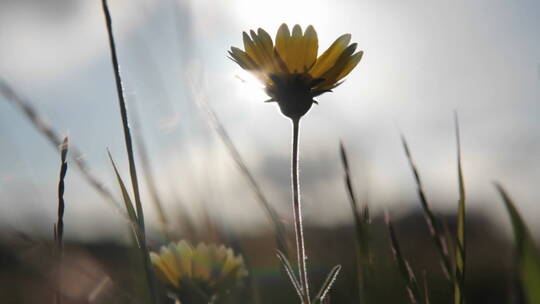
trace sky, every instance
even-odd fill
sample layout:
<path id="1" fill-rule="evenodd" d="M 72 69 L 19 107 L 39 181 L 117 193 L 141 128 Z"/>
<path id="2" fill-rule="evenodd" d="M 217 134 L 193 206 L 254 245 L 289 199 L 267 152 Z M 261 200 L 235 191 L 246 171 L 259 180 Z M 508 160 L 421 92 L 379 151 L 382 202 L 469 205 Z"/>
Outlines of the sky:
<path id="1" fill-rule="evenodd" d="M 341 140 L 348 147 L 357 189 L 376 211 L 389 210 L 398 214 L 417 205 L 414 182 L 400 143 L 400 132 L 406 135 L 434 208 L 442 212 L 455 210 L 457 198 L 456 146 L 453 117 L 457 110 L 461 128 L 464 173 L 470 211 L 490 215 L 498 227 L 509 228 L 502 203 L 494 189 L 493 180 L 504 184 L 535 231 L 540 231 L 540 191 L 536 184 L 540 177 L 540 34 L 540 4 L 536 1 L 372 1 L 264 1 L 110 0 L 115 35 L 130 114 L 141 118 L 131 126 L 145 139 L 156 181 L 172 223 L 187 215 L 198 217 L 206 207 L 227 226 L 269 228 L 254 196 L 194 100 L 205 99 L 214 109 L 265 192 L 286 222 L 290 219 L 289 161 L 291 126 L 274 104 L 263 103 L 267 98 L 259 85 L 226 56 L 230 46 L 242 47 L 242 31 L 262 27 L 273 35 L 282 23 L 314 26 L 319 36 L 319 53 L 341 34 L 349 33 L 365 54 L 359 65 L 333 93 L 323 94 L 303 120 L 301 134 L 301 176 L 306 221 L 327 225 L 352 221 L 343 184 L 338 145 Z M 0 0 L 0 76 L 32 103 L 50 125 L 79 148 L 94 174 L 120 198 L 106 150 L 110 150 L 125 177 L 129 176 L 101 1 L 65 0 Z M 56 150 L 32 126 L 14 105 L 0 98 L 0 224 L 9 229 L 48 236 L 55 217 L 59 157 Z M 70 166 L 66 183 L 66 232 L 69 237 L 86 239 L 122 235 L 125 231 L 121 216 L 88 185 L 74 166 Z M 149 223 L 155 223 L 156 213 L 144 187 L 144 206 Z M 139 170 L 143 184 L 146 176 Z"/>

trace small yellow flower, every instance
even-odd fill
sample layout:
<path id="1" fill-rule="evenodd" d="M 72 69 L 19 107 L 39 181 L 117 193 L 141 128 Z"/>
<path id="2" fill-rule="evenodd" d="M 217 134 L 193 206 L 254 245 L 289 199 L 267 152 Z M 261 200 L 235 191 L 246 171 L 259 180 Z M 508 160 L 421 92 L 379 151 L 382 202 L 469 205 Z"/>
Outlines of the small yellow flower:
<path id="1" fill-rule="evenodd" d="M 318 40 L 316 31 L 310 24 L 303 33 L 300 25 L 295 25 L 291 34 L 287 25 L 282 23 L 276 35 L 275 45 L 267 32 L 260 28 L 256 32 L 251 30 L 249 35 L 245 32 L 243 33 L 244 51 L 232 46 L 229 54 L 231 59 L 237 63 L 244 69 L 254 74 L 265 86 L 266 93 L 271 97 L 270 101 L 277 101 L 284 116 L 294 119 L 298 119 L 305 114 L 315 102 L 313 98 L 331 90 L 341 84 L 340 80 L 350 73 L 362 58 L 363 51 L 356 52 L 357 43 L 350 44 L 351 34 L 345 34 L 339 37 L 324 53 L 317 57 L 318 47 Z"/>
<path id="2" fill-rule="evenodd" d="M 177 243 L 173 242 L 166 246 L 162 246 L 159 253 L 151 252 L 150 256 L 154 269 L 156 275 L 170 290 L 174 294 L 180 299 L 184 297 L 192 298 L 194 294 L 201 293 L 210 298 L 214 297 L 226 289 L 239 284 L 248 273 L 242 255 L 235 255 L 232 249 L 222 245 L 218 246 L 214 244 L 207 245 L 204 243 L 199 243 L 195 249 L 186 241 L 183 240 Z"/>

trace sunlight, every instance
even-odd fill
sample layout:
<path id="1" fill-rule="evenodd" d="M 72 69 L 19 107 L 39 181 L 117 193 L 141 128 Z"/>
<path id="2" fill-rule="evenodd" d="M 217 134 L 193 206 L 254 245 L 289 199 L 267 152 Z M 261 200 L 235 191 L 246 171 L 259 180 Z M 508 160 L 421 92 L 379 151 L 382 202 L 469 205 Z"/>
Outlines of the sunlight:
<path id="1" fill-rule="evenodd" d="M 240 69 L 234 71 L 233 77 L 235 78 L 235 88 L 238 95 L 248 100 L 261 101 L 268 100 L 269 98 L 267 94 L 265 93 L 263 84 L 256 77 L 244 70 Z"/>

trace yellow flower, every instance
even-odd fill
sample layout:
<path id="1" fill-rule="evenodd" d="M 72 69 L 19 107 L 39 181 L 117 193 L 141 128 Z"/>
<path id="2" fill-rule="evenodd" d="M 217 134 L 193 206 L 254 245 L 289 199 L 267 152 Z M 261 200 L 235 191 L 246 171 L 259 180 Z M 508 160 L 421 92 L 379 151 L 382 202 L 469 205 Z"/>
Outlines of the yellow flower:
<path id="1" fill-rule="evenodd" d="M 251 30 L 249 35 L 245 32 L 243 33 L 244 51 L 232 46 L 229 54 L 231 59 L 237 63 L 244 69 L 254 74 L 265 86 L 266 93 L 272 98 L 267 101 L 277 101 L 283 114 L 293 119 L 298 119 L 305 114 L 315 102 L 313 98 L 331 90 L 341 84 L 340 80 L 350 73 L 362 58 L 363 51 L 356 52 L 357 43 L 350 44 L 351 34 L 345 34 L 336 39 L 334 43 L 323 53 L 317 58 L 318 46 L 318 40 L 316 30 L 310 24 L 303 33 L 300 25 L 295 25 L 291 34 L 287 25 L 282 23 L 276 35 L 275 45 L 267 32 L 260 28 L 256 32 Z"/>
<path id="2" fill-rule="evenodd" d="M 239 284 L 248 273 L 242 255 L 235 255 L 232 249 L 222 245 L 218 246 L 214 244 L 207 245 L 204 243 L 199 243 L 195 249 L 186 241 L 183 240 L 177 243 L 173 242 L 166 246 L 162 246 L 159 253 L 154 252 L 150 252 L 150 256 L 156 276 L 162 282 L 180 299 L 185 297 L 190 298 L 203 294 L 208 298 L 214 297 L 226 289 Z"/>

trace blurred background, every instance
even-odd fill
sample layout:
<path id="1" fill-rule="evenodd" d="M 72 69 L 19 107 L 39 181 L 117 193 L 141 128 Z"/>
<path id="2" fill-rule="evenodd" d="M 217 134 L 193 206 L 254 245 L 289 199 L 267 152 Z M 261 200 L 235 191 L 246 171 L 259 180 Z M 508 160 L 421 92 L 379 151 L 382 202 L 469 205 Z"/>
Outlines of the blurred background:
<path id="1" fill-rule="evenodd" d="M 260 206 L 197 102 L 203 100 L 213 108 L 251 171 L 287 228 L 291 226 L 289 166 L 291 126 L 275 105 L 262 103 L 267 98 L 259 85 L 226 56 L 230 46 L 242 47 L 242 32 L 261 27 L 273 35 L 281 23 L 315 26 L 321 53 L 340 35 L 348 32 L 366 55 L 336 92 L 322 95 L 302 122 L 301 147 L 301 176 L 305 219 L 314 272 L 325 272 L 333 263 L 354 264 L 343 239 L 352 238 L 352 218 L 339 157 L 339 141 L 346 145 L 359 196 L 369 203 L 380 238 L 381 260 L 391 259 L 384 228 L 380 228 L 380 213 L 388 209 L 396 218 L 414 267 L 433 270 L 440 280 L 439 268 L 426 266 L 435 256 L 421 217 L 414 183 L 399 137 L 401 132 L 407 137 L 433 207 L 452 222 L 458 199 L 455 138 L 453 116 L 458 111 L 462 135 L 463 164 L 471 235 L 483 240 L 470 249 L 471 256 L 482 256 L 488 248 L 492 259 L 480 259 L 472 268 L 487 278 L 493 269 L 495 281 L 478 294 L 496 296 L 499 290 L 505 300 L 512 298 L 510 224 L 492 181 L 499 181 L 509 189 L 536 238 L 540 237 L 540 192 L 536 184 L 540 177 L 540 34 L 540 3 L 536 1 L 352 1 L 160 0 L 110 0 L 110 4 L 122 75 L 134 133 L 144 140 L 157 188 L 171 225 L 183 237 L 205 240 L 220 239 L 214 229 L 242 241 L 258 268 L 269 267 L 271 275 L 261 269 L 261 280 L 278 280 L 271 226 Z M 106 152 L 109 148 L 123 176 L 128 178 L 128 167 L 103 14 L 99 0 L 0 0 L 0 74 L 61 136 L 68 135 L 72 146 L 78 147 L 93 174 L 120 199 L 120 192 Z M 0 265 L 26 279 L 17 250 L 28 240 L 47 242 L 52 239 L 52 224 L 56 219 L 59 158 L 57 151 L 10 100 L 0 95 L 0 230 L 5 248 L 17 248 L 14 253 L 6 253 Z M 121 266 L 111 274 L 106 265 L 115 265 L 128 241 L 128 229 L 118 212 L 87 183 L 71 163 L 66 180 L 65 239 L 73 244 L 75 262 L 93 271 L 93 279 L 126 271 Z M 142 187 L 143 203 L 152 247 L 161 245 L 155 209 L 147 187 Z M 380 280 L 381 298 L 387 285 L 404 294 L 398 277 L 392 278 L 391 262 L 386 276 Z M 327 242 L 338 242 L 350 256 L 331 253 Z M 189 219 L 193 235 L 180 230 Z M 97 285 L 92 279 L 87 288 L 79 292 L 85 295 Z M 142 185 L 148 176 L 139 171 Z M 351 302 L 338 296 L 337 304 Z M 446 290 L 432 292 L 444 298 Z"/>

